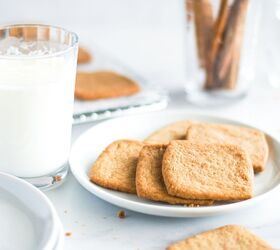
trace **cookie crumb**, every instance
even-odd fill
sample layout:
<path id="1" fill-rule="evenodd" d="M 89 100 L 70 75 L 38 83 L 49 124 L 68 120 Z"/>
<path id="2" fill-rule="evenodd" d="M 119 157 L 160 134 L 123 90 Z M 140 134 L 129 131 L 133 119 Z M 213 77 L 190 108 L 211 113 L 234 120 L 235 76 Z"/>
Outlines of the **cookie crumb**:
<path id="1" fill-rule="evenodd" d="M 67 232 L 66 231 L 65 236 L 69 237 L 72 236 L 72 233 L 70 232 Z"/>
<path id="2" fill-rule="evenodd" d="M 57 175 L 55 176 L 53 176 L 53 182 L 57 182 L 61 181 L 62 177 L 61 179 L 61 176 Z"/>
<path id="3" fill-rule="evenodd" d="M 121 210 L 117 212 L 117 217 L 120 219 L 124 219 L 126 216 L 125 211 L 123 210 Z"/>

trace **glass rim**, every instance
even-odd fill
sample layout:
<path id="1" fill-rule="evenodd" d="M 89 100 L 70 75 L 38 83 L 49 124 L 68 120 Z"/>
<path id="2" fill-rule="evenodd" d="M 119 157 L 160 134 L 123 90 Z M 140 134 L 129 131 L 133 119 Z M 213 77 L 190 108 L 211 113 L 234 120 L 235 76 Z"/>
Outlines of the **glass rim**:
<path id="1" fill-rule="evenodd" d="M 54 57 L 59 56 L 66 54 L 70 51 L 78 47 L 79 40 L 78 35 L 74 32 L 68 30 L 59 26 L 54 25 L 42 24 L 35 24 L 37 23 L 30 24 L 26 24 L 21 24 L 1 25 L 0 26 L 0 31 L 14 28 L 35 27 L 51 28 L 55 29 L 59 29 L 66 33 L 70 34 L 74 39 L 73 40 L 73 44 L 70 45 L 66 48 L 60 51 L 57 51 L 50 54 L 42 55 L 18 55 L 20 56 L 12 55 L 1 55 L 0 53 L 0 59 L 17 60 L 21 59 L 25 60 L 34 59 L 42 59 Z"/>

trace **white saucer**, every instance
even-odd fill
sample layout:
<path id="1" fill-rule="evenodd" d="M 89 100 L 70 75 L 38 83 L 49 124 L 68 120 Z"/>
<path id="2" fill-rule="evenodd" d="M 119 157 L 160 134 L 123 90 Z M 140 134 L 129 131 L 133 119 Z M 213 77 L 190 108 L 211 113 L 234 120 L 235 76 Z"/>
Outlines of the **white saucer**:
<path id="1" fill-rule="evenodd" d="M 280 145 L 276 138 L 270 134 L 266 133 L 270 148 L 270 154 L 266 170 L 262 173 L 255 175 L 254 193 L 254 197 L 248 200 L 227 204 L 217 204 L 212 206 L 202 207 L 187 207 L 176 205 L 170 205 L 146 200 L 139 198 L 135 195 L 118 192 L 100 187 L 89 181 L 87 173 L 97 157 L 105 147 L 115 140 L 120 139 L 137 139 L 141 140 L 157 129 L 169 123 L 180 120 L 187 119 L 206 122 L 234 124 L 245 126 L 249 126 L 239 122 L 207 115 L 197 115 L 184 112 L 172 112 L 164 111 L 164 112 L 145 114 L 119 118 L 106 121 L 94 126 L 79 137 L 73 146 L 70 158 L 70 164 L 72 172 L 81 185 L 89 191 L 100 198 L 118 206 L 143 213 L 162 216 L 177 217 L 197 217 L 214 215 L 224 213 L 254 205 L 269 197 L 279 187 L 280 179 L 280 164 L 279 160 L 280 152 Z"/>
<path id="2" fill-rule="evenodd" d="M 53 250 L 63 250 L 64 248 L 64 242 L 65 234 L 64 229 L 61 222 L 60 221 L 57 215 L 56 217 L 55 215 L 56 219 L 56 226 L 58 230 L 56 231 L 58 231 L 55 244 L 54 245 Z"/>
<path id="3" fill-rule="evenodd" d="M 55 210 L 46 196 L 40 191 L 29 183 L 18 178 L 4 173 L 0 173 L 0 233 L 0 249 L 14 250 L 18 249 L 23 250 L 42 249 L 46 250 L 51 249 L 59 250 L 62 249 L 64 237 L 62 237 L 63 229 Z"/>

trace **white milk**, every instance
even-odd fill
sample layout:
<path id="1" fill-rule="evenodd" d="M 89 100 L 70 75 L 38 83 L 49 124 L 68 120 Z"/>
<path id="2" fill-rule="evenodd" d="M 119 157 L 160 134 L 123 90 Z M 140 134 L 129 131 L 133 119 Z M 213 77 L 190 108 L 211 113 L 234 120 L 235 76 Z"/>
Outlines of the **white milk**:
<path id="1" fill-rule="evenodd" d="M 63 56 L 51 57 L 31 57 L 26 55 L 18 56 L 10 56 L 6 58 L 0 56 L 0 170 L 21 177 L 33 177 L 45 175 L 59 168 L 67 161 L 70 145 L 74 89 L 76 66 L 73 58 L 74 52 L 71 56 L 68 52 L 68 58 Z"/>

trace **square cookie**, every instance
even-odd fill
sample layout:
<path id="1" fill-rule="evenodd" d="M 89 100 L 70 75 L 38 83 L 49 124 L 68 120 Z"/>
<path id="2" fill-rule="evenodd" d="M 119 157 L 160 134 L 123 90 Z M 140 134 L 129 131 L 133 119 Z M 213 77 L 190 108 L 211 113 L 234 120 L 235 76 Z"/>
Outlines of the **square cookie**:
<path id="1" fill-rule="evenodd" d="M 187 121 L 182 120 L 184 121 L 178 121 L 167 125 L 161 128 L 153 133 L 145 139 L 145 141 L 150 143 L 167 144 L 171 141 L 174 140 L 185 140 L 186 133 L 188 128 L 189 128 L 192 123 L 193 122 L 185 120 Z"/>
<path id="2" fill-rule="evenodd" d="M 268 156 L 268 145 L 264 133 L 255 129 L 244 127 L 230 125 L 218 124 L 193 124 L 188 130 L 186 135 L 186 139 L 192 142 L 197 143 L 220 143 L 233 144 L 237 145 L 241 147 L 246 151 L 247 151 L 251 159 L 255 173 L 260 172 L 264 170 L 265 166 Z"/>
<path id="3" fill-rule="evenodd" d="M 93 165 L 89 173 L 89 177 L 92 182 L 103 187 L 124 192 L 132 193 L 136 193 L 135 178 L 136 172 L 136 168 L 139 154 L 143 146 L 142 142 L 130 140 L 119 140 L 110 144 L 101 154 L 97 159 Z"/>
<path id="4" fill-rule="evenodd" d="M 233 200 L 242 200 L 251 198 L 253 194 L 253 168 L 248 154 L 241 148 L 235 145 L 221 144 L 198 144 L 185 141 L 172 141 L 167 148 L 163 157 L 162 172 L 167 191 L 171 195 L 187 199 L 201 199 L 222 200 L 226 201 Z"/>
<path id="5" fill-rule="evenodd" d="M 215 229 L 193 236 L 189 238 L 175 243 L 169 246 L 166 250 L 206 250 L 204 249 L 213 250 L 234 250 L 238 249 L 243 250 L 270 250 L 274 249 L 264 241 L 243 227 L 238 225 L 228 225 Z"/>

